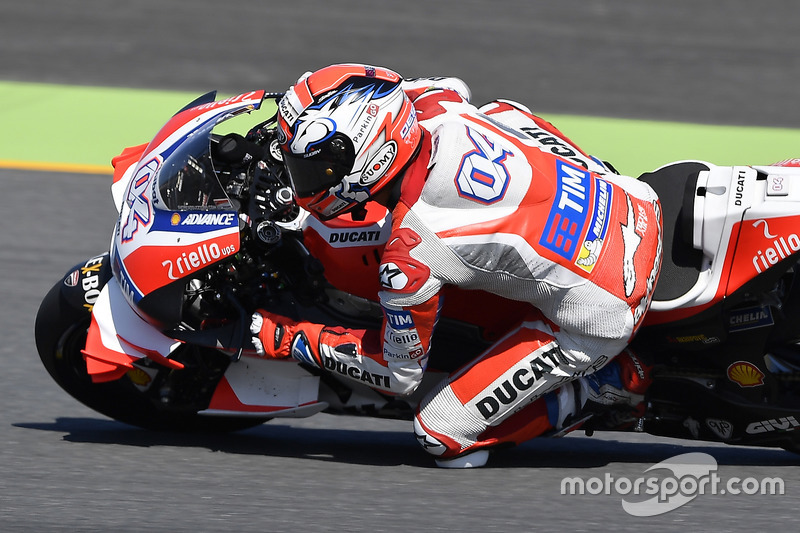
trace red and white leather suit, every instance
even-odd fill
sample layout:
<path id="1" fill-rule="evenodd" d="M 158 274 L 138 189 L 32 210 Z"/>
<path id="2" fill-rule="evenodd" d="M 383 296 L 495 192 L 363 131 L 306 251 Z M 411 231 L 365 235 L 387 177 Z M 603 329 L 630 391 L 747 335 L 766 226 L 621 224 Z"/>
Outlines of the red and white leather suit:
<path id="1" fill-rule="evenodd" d="M 380 299 L 384 312 L 382 332 L 349 330 L 298 323 L 287 325 L 265 349 L 274 356 L 290 355 L 393 394 L 409 394 L 421 383 L 444 285 L 481 290 L 533 304 L 538 310 L 510 325 L 507 335 L 425 397 L 415 418 L 415 432 L 429 453 L 445 458 L 502 442 L 520 442 L 554 427 L 540 398 L 561 385 L 598 370 L 626 347 L 649 305 L 661 261 L 661 218 L 658 200 L 651 188 L 642 182 L 610 172 L 606 166 L 583 153 L 551 125 L 516 104 L 498 101 L 477 109 L 456 90 L 408 88 L 425 135 L 421 152 L 405 173 L 399 202 L 392 214 L 392 231 L 382 258 Z M 272 339 L 269 328 L 260 338 Z"/>

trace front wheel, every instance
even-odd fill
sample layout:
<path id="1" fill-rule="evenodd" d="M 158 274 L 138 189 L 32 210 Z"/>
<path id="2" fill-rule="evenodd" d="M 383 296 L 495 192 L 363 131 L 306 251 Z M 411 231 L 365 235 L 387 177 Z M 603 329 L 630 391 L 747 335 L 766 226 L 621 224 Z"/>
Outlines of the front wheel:
<path id="1" fill-rule="evenodd" d="M 269 418 L 209 417 L 198 415 L 195 410 L 187 409 L 185 405 L 179 408 L 161 404 L 155 401 L 138 389 L 127 375 L 118 380 L 105 383 L 93 383 L 87 371 L 81 350 L 84 348 L 91 315 L 85 307 L 78 307 L 64 294 L 68 289 L 62 280 L 49 291 L 39 308 L 35 324 L 35 338 L 40 359 L 51 376 L 67 393 L 88 407 L 117 421 L 147 429 L 158 430 L 200 432 L 227 432 L 241 430 L 262 424 Z"/>

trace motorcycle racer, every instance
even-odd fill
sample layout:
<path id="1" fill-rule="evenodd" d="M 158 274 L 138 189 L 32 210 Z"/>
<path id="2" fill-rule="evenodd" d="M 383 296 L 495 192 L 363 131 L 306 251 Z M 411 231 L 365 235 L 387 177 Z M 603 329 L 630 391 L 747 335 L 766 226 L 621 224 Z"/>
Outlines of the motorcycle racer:
<path id="1" fill-rule="evenodd" d="M 636 406 L 649 382 L 646 366 L 626 348 L 649 306 L 661 262 L 661 216 L 658 198 L 648 184 L 614 173 L 608 166 L 584 153 L 561 132 L 516 102 L 497 100 L 479 108 L 469 103 L 469 88 L 455 78 L 405 80 L 389 69 L 353 64 L 331 66 L 302 77 L 279 102 L 279 136 L 283 157 L 299 205 L 324 221 L 348 212 L 356 216 L 365 202 L 376 201 L 392 210 L 392 229 L 379 268 L 384 316 L 381 330 L 355 330 L 297 321 L 261 310 L 253 316 L 254 343 L 263 357 L 291 357 L 361 382 L 389 394 L 404 395 L 413 392 L 422 380 L 445 285 L 482 290 L 531 304 L 534 308 L 483 354 L 453 374 L 424 398 L 413 421 L 416 437 L 441 466 L 463 467 L 484 465 L 491 447 L 520 442 L 568 425 L 588 401 Z"/>

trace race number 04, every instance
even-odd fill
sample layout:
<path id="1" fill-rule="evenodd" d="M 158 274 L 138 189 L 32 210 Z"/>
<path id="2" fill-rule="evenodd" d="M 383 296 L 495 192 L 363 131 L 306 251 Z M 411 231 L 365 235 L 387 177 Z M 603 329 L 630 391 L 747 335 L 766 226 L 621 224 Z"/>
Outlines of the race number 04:
<path id="1" fill-rule="evenodd" d="M 501 200 L 505 194 L 510 178 L 504 162 L 510 153 L 498 147 L 485 136 L 467 127 L 467 134 L 475 148 L 463 156 L 455 182 L 460 196 L 487 205 Z"/>

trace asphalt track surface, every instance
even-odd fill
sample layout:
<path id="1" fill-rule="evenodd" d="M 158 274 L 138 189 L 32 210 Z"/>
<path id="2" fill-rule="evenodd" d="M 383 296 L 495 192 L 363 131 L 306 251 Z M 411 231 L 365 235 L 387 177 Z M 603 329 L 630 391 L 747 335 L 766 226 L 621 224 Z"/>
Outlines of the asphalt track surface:
<path id="1" fill-rule="evenodd" d="M 0 338 L 2 407 L 0 411 L 0 531 L 436 531 L 489 532 L 562 530 L 567 531 L 758 531 L 795 528 L 800 491 L 799 457 L 777 450 L 729 447 L 635 435 L 535 441 L 494 457 L 487 469 L 454 472 L 435 469 L 414 441 L 408 423 L 318 415 L 309 419 L 277 421 L 234 435 L 202 437 L 140 431 L 103 418 L 73 401 L 52 382 L 36 357 L 32 332 L 37 304 L 53 282 L 73 265 L 106 248 L 115 217 L 105 176 L 0 170 Z M 230 92 L 258 87 L 282 89 L 305 70 L 351 59 L 390 66 L 408 75 L 451 73 L 469 81 L 478 102 L 502 94 L 551 112 L 732 124 L 800 127 L 796 88 L 800 73 L 800 43 L 796 31 L 798 9 L 793 1 L 587 1 L 535 2 L 419 1 L 267 2 L 46 0 L 0 4 L 0 78 L 19 81 L 205 91 L 211 87 Z M 563 477 L 642 477 L 647 468 L 676 454 L 706 452 L 717 460 L 722 478 L 780 476 L 785 482 L 784 496 L 704 495 L 665 515 L 637 519 L 622 511 L 619 494 L 570 496 L 559 493 Z M 42 149 L 69 132 L 51 132 L 42 124 Z"/>

